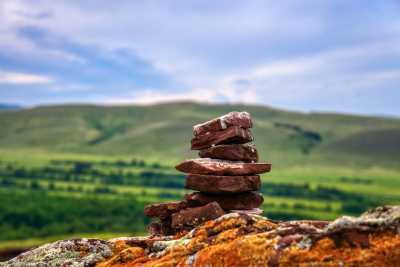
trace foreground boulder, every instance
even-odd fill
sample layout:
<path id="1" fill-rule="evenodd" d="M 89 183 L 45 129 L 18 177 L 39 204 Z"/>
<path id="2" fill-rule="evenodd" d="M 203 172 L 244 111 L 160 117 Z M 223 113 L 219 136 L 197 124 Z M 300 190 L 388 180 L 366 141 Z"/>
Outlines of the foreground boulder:
<path id="1" fill-rule="evenodd" d="M 303 220 L 282 222 L 273 221 L 261 216 L 236 213 L 230 213 L 213 220 L 208 221 L 187 233 L 180 233 L 174 236 L 126 237 L 107 241 L 88 239 L 61 241 L 46 245 L 24 253 L 0 266 L 98 266 L 102 267 L 115 266 L 256 266 L 311 266 L 315 267 L 330 266 L 400 266 L 400 206 L 386 206 L 374 209 L 357 218 L 344 216 L 332 222 Z"/>

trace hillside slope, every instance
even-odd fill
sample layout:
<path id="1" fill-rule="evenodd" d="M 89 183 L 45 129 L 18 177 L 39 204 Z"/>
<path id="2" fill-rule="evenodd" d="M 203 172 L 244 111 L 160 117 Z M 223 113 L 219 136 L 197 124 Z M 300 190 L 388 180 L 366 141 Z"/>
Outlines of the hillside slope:
<path id="1" fill-rule="evenodd" d="M 234 110 L 246 110 L 251 113 L 255 123 L 254 128 L 255 141 L 262 158 L 276 162 L 303 164 L 308 163 L 369 165 L 374 164 L 396 166 L 400 156 L 400 119 L 332 114 L 291 112 L 260 106 L 228 105 L 212 105 L 189 103 L 169 103 L 150 106 L 103 106 L 81 105 L 52 106 L 12 111 L 4 111 L 0 113 L 0 149 L 42 149 L 51 151 L 111 155 L 127 155 L 158 160 L 165 160 L 176 162 L 185 157 L 189 157 L 194 155 L 189 149 L 192 125 Z"/>

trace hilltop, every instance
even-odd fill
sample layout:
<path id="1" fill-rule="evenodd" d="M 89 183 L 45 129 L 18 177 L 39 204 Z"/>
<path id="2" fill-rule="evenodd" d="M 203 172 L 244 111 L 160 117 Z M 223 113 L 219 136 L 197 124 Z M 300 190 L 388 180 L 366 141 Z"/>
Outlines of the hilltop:
<path id="1" fill-rule="evenodd" d="M 20 110 L 4 111 L 0 113 L 0 149 L 42 149 L 46 151 L 109 155 L 126 155 L 176 163 L 182 158 L 194 156 L 188 146 L 192 134 L 190 130 L 192 125 L 234 110 L 245 110 L 250 112 L 255 122 L 254 128 L 255 142 L 263 159 L 267 159 L 278 165 L 303 164 L 351 165 L 362 166 L 380 165 L 396 167 L 400 156 L 400 119 L 325 113 L 304 113 L 288 111 L 263 106 L 227 105 L 214 105 L 180 102 L 145 106 L 111 106 L 77 105 L 46 106 Z"/>

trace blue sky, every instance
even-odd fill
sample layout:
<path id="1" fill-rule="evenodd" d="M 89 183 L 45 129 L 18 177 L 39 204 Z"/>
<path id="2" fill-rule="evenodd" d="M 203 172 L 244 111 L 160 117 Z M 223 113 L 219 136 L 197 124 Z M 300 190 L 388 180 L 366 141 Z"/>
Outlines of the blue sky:
<path id="1" fill-rule="evenodd" d="M 318 1 L 233 1 L 170 1 L 166 0 L 152 1 L 0 0 L 0 103 L 15 103 L 29 106 L 43 104 L 74 103 L 79 102 L 105 104 L 148 104 L 165 101 L 186 100 L 205 102 L 250 103 L 304 111 L 328 111 L 400 116 L 400 1 L 350 1 L 346 0 Z"/>

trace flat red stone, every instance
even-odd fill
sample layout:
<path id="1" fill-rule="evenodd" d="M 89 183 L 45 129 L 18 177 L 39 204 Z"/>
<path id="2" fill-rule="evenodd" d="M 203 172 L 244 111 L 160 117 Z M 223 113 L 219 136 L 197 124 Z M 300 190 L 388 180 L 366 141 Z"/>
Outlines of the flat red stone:
<path id="1" fill-rule="evenodd" d="M 194 136 L 202 135 L 207 132 L 214 132 L 218 131 L 223 130 L 231 126 L 238 126 L 242 128 L 252 128 L 252 123 L 250 115 L 248 112 L 237 112 L 235 111 L 219 117 L 197 125 L 193 126 L 193 132 Z"/>
<path id="2" fill-rule="evenodd" d="M 199 135 L 195 136 L 191 141 L 191 149 L 196 150 L 208 148 L 220 144 L 239 144 L 248 142 L 253 141 L 253 137 L 250 130 L 238 127 L 239 126 L 232 126 L 220 131 L 214 132 L 209 132 Z"/>
<path id="3" fill-rule="evenodd" d="M 144 210 L 144 214 L 149 217 L 158 217 L 162 219 L 164 219 L 168 218 L 174 213 L 187 207 L 187 203 L 184 201 L 174 201 L 172 202 L 167 202 L 148 205 L 146 206 Z"/>
<path id="4" fill-rule="evenodd" d="M 234 161 L 253 162 L 253 163 L 258 161 L 258 154 L 256 149 L 253 144 L 229 144 L 227 145 L 219 145 L 204 149 L 199 151 L 199 156 L 203 158 L 208 158 L 228 160 Z"/>
<path id="5" fill-rule="evenodd" d="M 271 167 L 271 164 L 263 163 L 249 163 L 221 160 L 205 158 L 200 158 L 196 159 L 190 159 L 183 162 L 176 166 L 176 169 L 182 172 L 186 173 L 199 174 L 222 175 L 250 175 L 264 173 L 270 171 Z"/>
<path id="6" fill-rule="evenodd" d="M 182 228 L 186 226 L 195 226 L 212 219 L 215 219 L 225 214 L 223 210 L 217 202 L 212 202 L 208 204 L 200 207 L 188 208 L 180 211 L 176 213 L 172 214 L 172 228 Z"/>
<path id="7" fill-rule="evenodd" d="M 208 193 L 219 194 L 227 194 L 244 192 L 251 191 L 255 191 L 259 190 L 261 185 L 261 181 L 259 175 L 245 176 L 221 176 L 209 175 L 191 174 L 187 174 L 185 182 L 185 188 L 199 191 Z"/>
<path id="8" fill-rule="evenodd" d="M 251 210 L 260 206 L 263 202 L 263 197 L 261 193 L 255 192 L 248 192 L 229 195 L 224 195 L 208 194 L 199 192 L 195 192 L 190 194 L 185 195 L 185 199 L 186 199 L 189 205 L 197 206 L 207 204 L 211 202 L 216 202 L 225 210 Z"/>

